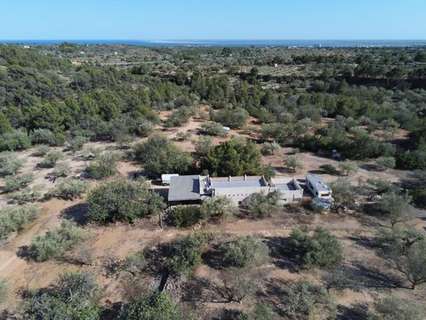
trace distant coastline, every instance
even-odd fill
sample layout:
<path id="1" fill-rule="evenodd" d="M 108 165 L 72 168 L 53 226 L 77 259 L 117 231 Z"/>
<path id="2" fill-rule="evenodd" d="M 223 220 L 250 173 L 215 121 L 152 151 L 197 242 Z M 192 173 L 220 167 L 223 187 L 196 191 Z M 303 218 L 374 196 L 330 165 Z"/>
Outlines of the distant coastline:
<path id="1" fill-rule="evenodd" d="M 35 45 L 56 45 L 64 42 L 82 45 L 128 45 L 154 47 L 180 47 L 184 46 L 193 47 L 280 47 L 299 47 L 306 48 L 315 47 L 348 48 L 352 47 L 357 48 L 380 47 L 426 47 L 426 40 L 148 40 L 106 40 L 102 39 L 94 40 L 28 40 L 0 40 L 0 44 Z"/>

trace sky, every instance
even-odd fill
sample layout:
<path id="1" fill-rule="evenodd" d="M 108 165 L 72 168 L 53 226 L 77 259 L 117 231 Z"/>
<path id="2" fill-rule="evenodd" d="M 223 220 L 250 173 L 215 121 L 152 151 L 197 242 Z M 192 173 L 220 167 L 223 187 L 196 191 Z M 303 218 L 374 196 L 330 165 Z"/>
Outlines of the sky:
<path id="1" fill-rule="evenodd" d="M 58 39 L 65 40 L 112 39 L 135 40 L 186 40 L 201 39 L 206 40 L 249 39 L 265 40 L 269 39 L 286 40 L 319 39 L 348 40 L 361 39 L 374 40 L 383 39 L 387 40 L 394 39 L 426 40 L 426 0 L 0 0 L 0 40 L 27 40 Z"/>

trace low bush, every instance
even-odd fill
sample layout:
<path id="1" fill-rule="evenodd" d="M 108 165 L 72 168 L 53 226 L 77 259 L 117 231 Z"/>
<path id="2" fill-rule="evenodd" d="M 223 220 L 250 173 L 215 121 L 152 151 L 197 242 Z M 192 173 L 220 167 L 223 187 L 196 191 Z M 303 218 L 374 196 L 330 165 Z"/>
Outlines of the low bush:
<path id="1" fill-rule="evenodd" d="M 269 248 L 264 242 L 259 239 L 253 237 L 247 236 L 249 237 L 244 237 L 228 242 L 224 243 L 220 245 L 219 250 L 223 257 L 223 262 L 226 267 L 233 267 L 244 268 L 249 267 L 258 266 L 265 263 L 269 261 Z"/>
<path id="2" fill-rule="evenodd" d="M 181 228 L 186 228 L 192 226 L 201 221 L 203 217 L 200 210 L 200 206 L 175 206 L 170 209 L 168 213 L 168 218 L 170 223 L 174 226 Z"/>
<path id="3" fill-rule="evenodd" d="M 206 156 L 213 146 L 213 139 L 209 136 L 202 136 L 195 142 L 194 146 L 196 155 L 198 158 Z"/>
<path id="4" fill-rule="evenodd" d="M 55 133 L 48 129 L 36 129 L 31 133 L 30 138 L 33 145 L 42 144 L 52 146 L 60 146 L 64 144 L 64 139 L 65 141 L 64 135 L 61 133 Z"/>
<path id="5" fill-rule="evenodd" d="M 5 178 L 5 185 L 3 189 L 4 193 L 14 192 L 22 189 L 28 186 L 33 180 L 33 175 L 31 174 L 25 174 L 21 175 L 9 176 Z"/>
<path id="6" fill-rule="evenodd" d="M 138 136 L 143 137 L 147 137 L 153 132 L 154 128 L 154 126 L 152 122 L 147 120 L 141 120 L 138 124 L 135 130 L 135 132 Z"/>
<path id="7" fill-rule="evenodd" d="M 8 293 L 8 286 L 6 280 L 2 279 L 0 279 L 0 304 L 4 302 L 6 300 Z"/>
<path id="8" fill-rule="evenodd" d="M 17 158 L 16 154 L 10 153 L 6 152 L 8 153 L 1 153 L 0 156 L 0 177 L 3 177 L 11 175 L 15 175 L 23 165 L 24 163 L 21 159 Z"/>
<path id="9" fill-rule="evenodd" d="M 52 177 L 59 178 L 64 178 L 70 175 L 71 173 L 71 169 L 68 163 L 62 162 L 61 163 L 57 163 L 52 173 L 51 174 Z"/>
<path id="10" fill-rule="evenodd" d="M 378 167 L 383 170 L 396 168 L 395 167 L 396 165 L 396 161 L 394 157 L 381 157 L 376 160 L 377 167 L 378 165 Z"/>
<path id="11" fill-rule="evenodd" d="M 307 231 L 298 229 L 293 230 L 290 236 L 290 244 L 296 255 L 303 265 L 307 267 L 311 267 L 330 268 L 339 265 L 343 259 L 343 249 L 337 238 L 324 229 L 317 228 L 311 236 Z"/>
<path id="12" fill-rule="evenodd" d="M 377 302 L 375 306 L 375 312 L 370 315 L 369 319 L 374 320 L 421 320 L 425 319 L 426 315 L 426 310 L 424 306 L 415 302 L 390 296 L 383 299 Z"/>
<path id="13" fill-rule="evenodd" d="M 118 157 L 116 154 L 108 153 L 103 153 L 97 157 L 95 161 L 91 162 L 86 169 L 86 173 L 89 178 L 94 179 L 103 179 L 115 175 L 117 166 Z"/>
<path id="14" fill-rule="evenodd" d="M 67 150 L 69 150 L 73 152 L 76 152 L 82 149 L 85 143 L 86 143 L 90 140 L 87 137 L 78 135 L 72 138 L 67 141 L 66 146 Z"/>
<path id="15" fill-rule="evenodd" d="M 88 185 L 87 182 L 76 179 L 70 178 L 72 179 L 65 179 L 59 182 L 57 186 L 51 191 L 47 195 L 47 197 L 54 197 L 59 198 L 65 200 L 73 200 L 81 197 L 83 193 L 87 190 Z"/>
<path id="16" fill-rule="evenodd" d="M 33 153 L 33 156 L 38 157 L 43 157 L 50 151 L 50 147 L 47 145 L 41 145 L 37 147 Z"/>
<path id="17" fill-rule="evenodd" d="M 26 187 L 26 188 L 16 192 L 8 194 L 8 199 L 13 203 L 21 205 L 28 203 L 36 202 L 42 198 L 42 194 L 40 191 L 40 186 L 36 186 L 32 187 Z"/>
<path id="18" fill-rule="evenodd" d="M 271 155 L 273 155 L 280 147 L 280 145 L 278 143 L 274 142 L 266 142 L 262 144 L 261 151 L 262 155 L 266 156 Z"/>
<path id="19" fill-rule="evenodd" d="M 202 204 L 200 209 L 202 217 L 205 219 L 222 220 L 228 217 L 233 215 L 237 208 L 235 207 L 230 199 L 226 197 L 215 197 L 204 200 Z"/>
<path id="20" fill-rule="evenodd" d="M 53 168 L 59 160 L 63 159 L 64 157 L 63 153 L 59 151 L 54 150 L 47 153 L 44 158 L 38 165 L 41 168 Z"/>
<path id="21" fill-rule="evenodd" d="M 29 206 L 24 206 L 8 207 L 0 209 L 0 240 L 6 239 L 10 234 L 14 232 L 18 232 L 35 219 L 41 210 L 37 206 L 27 205 Z"/>
<path id="22" fill-rule="evenodd" d="M 340 171 L 334 166 L 330 164 L 325 164 L 318 167 L 326 174 L 338 176 L 336 175 L 340 175 Z"/>
<path id="23" fill-rule="evenodd" d="M 87 200 L 89 206 L 88 217 L 90 221 L 101 223 L 105 223 L 119 221 L 125 221 L 131 223 L 136 219 L 144 217 L 156 213 L 164 208 L 164 204 L 162 198 L 157 194 L 150 190 L 146 183 L 139 181 L 116 180 L 100 185 L 89 193 Z"/>
<path id="24" fill-rule="evenodd" d="M 123 306 L 118 317 L 118 320 L 185 320 L 190 318 L 182 312 L 181 308 L 174 302 L 168 294 L 163 292 L 161 293 L 155 292 L 150 295 L 135 297 L 127 304 Z"/>
<path id="25" fill-rule="evenodd" d="M 332 298 L 323 287 L 302 281 L 303 282 L 298 282 L 291 285 L 286 288 L 285 292 L 281 299 L 282 299 L 283 311 L 289 319 L 306 320 L 314 319 L 325 320 L 331 320 L 336 319 L 337 311 L 336 305 Z"/>
<path id="26" fill-rule="evenodd" d="M 354 162 L 346 160 L 347 161 L 340 162 L 338 166 L 340 171 L 341 175 L 346 176 L 352 175 L 352 174 L 356 172 L 358 168 L 356 164 Z"/>
<path id="27" fill-rule="evenodd" d="M 186 123 L 190 118 L 190 117 L 194 115 L 194 109 L 190 107 L 181 107 L 172 113 L 172 115 L 166 120 L 164 125 L 167 127 L 179 127 Z"/>
<path id="28" fill-rule="evenodd" d="M 302 169 L 303 167 L 303 163 L 300 161 L 299 160 L 296 155 L 290 155 L 284 160 L 284 164 L 286 168 L 290 171 L 294 173 L 297 172 L 298 169 Z"/>
<path id="29" fill-rule="evenodd" d="M 274 214 L 278 210 L 279 193 L 274 192 L 267 194 L 259 193 L 255 193 L 251 195 L 242 201 L 241 206 L 243 208 L 246 210 L 248 215 L 254 218 L 263 218 L 268 217 Z"/>
<path id="30" fill-rule="evenodd" d="M 206 240 L 203 235 L 192 235 L 177 240 L 170 244 L 169 245 L 165 263 L 165 267 L 168 272 L 172 275 L 176 276 L 184 274 L 185 275 L 190 275 L 198 265 L 200 265 L 202 261 L 202 253 Z"/>
<path id="31" fill-rule="evenodd" d="M 218 136 L 223 137 L 227 135 L 227 131 L 224 128 L 222 124 L 215 122 L 205 122 L 207 123 L 203 123 L 201 127 L 201 133 L 212 136 Z"/>
<path id="32" fill-rule="evenodd" d="M 26 298 L 23 305 L 23 311 L 24 319 L 44 319 L 67 320 L 96 320 L 100 319 L 101 309 L 98 305 L 100 294 L 99 288 L 95 280 L 94 276 L 88 273 L 67 273 L 60 276 L 56 283 L 47 290 L 43 289 L 38 290 L 29 294 Z"/>
<path id="33" fill-rule="evenodd" d="M 28 135 L 27 135 L 25 131 L 21 130 L 12 130 L 12 131 L 4 133 L 0 136 L 0 152 L 3 151 L 16 151 L 23 150 L 27 149 L 31 147 L 31 141 Z"/>
<path id="34" fill-rule="evenodd" d="M 84 237 L 84 231 L 73 223 L 68 221 L 64 221 L 59 228 L 48 232 L 44 235 L 36 237 L 32 242 L 29 248 L 29 253 L 30 257 L 39 262 L 45 261 L 51 259 L 59 259 L 63 257 L 65 253 L 79 243 Z"/>
<path id="35" fill-rule="evenodd" d="M 213 120 L 220 123 L 225 126 L 235 129 L 237 129 L 243 127 L 246 123 L 248 119 L 249 115 L 249 114 L 245 109 L 241 108 L 225 108 L 223 109 L 218 111 L 213 114 L 212 117 Z"/>

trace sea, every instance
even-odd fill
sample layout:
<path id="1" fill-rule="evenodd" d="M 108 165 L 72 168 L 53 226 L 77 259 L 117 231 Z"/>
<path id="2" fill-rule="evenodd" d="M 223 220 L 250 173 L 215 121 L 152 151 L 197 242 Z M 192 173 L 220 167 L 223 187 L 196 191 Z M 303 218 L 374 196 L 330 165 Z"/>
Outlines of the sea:
<path id="1" fill-rule="evenodd" d="M 426 47 L 426 40 L 117 40 L 111 39 L 107 40 L 103 39 L 83 40 L 63 40 L 59 39 L 53 40 L 0 40 L 0 44 L 33 45 L 31 46 L 44 45 L 57 45 L 65 42 L 74 44 L 85 45 L 127 45 L 151 47 L 264 47 L 317 48 L 321 47 L 328 48 L 363 48 L 386 47 Z"/>

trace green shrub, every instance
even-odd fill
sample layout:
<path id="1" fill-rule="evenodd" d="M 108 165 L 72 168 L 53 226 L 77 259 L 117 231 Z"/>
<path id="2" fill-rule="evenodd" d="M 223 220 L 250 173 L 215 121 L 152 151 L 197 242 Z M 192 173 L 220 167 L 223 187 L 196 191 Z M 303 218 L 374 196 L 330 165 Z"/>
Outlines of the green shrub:
<path id="1" fill-rule="evenodd" d="M 426 311 L 424 306 L 420 304 L 416 303 L 412 301 L 390 296 L 392 297 L 387 297 L 377 302 L 375 306 L 375 313 L 371 315 L 369 319 L 374 320 L 421 320 L 425 319 L 426 315 Z"/>
<path id="2" fill-rule="evenodd" d="M 248 320 L 271 320 L 275 319 L 275 314 L 273 311 L 272 307 L 266 304 L 257 303 L 255 306 L 254 310 L 249 314 Z"/>
<path id="3" fill-rule="evenodd" d="M 82 194 L 86 191 L 88 186 L 87 182 L 76 179 L 71 178 L 69 179 L 65 179 L 59 182 L 57 186 L 51 191 L 47 195 L 47 197 L 54 197 L 59 198 L 65 200 L 73 200 L 79 198 L 81 198 Z"/>
<path id="4" fill-rule="evenodd" d="M 181 228 L 186 228 L 194 225 L 202 220 L 202 215 L 199 206 L 175 206 L 169 210 L 169 215 L 168 213 L 170 223 L 175 226 Z"/>
<path id="5" fill-rule="evenodd" d="M 164 208 L 164 204 L 161 197 L 148 188 L 146 183 L 135 181 L 117 180 L 102 184 L 90 192 L 87 199 L 89 206 L 88 216 L 89 220 L 100 223 L 105 223 L 119 221 L 125 221 L 131 223 L 136 219 L 144 217 L 156 213 Z"/>
<path id="6" fill-rule="evenodd" d="M 205 122 L 207 123 L 203 123 L 201 127 L 201 132 L 204 134 L 212 136 L 218 136 L 223 137 L 227 135 L 227 131 L 224 128 L 222 124 L 215 122 Z"/>
<path id="7" fill-rule="evenodd" d="M 186 123 L 190 118 L 190 117 L 194 115 L 194 109 L 190 107 L 181 107 L 172 113 L 172 115 L 166 120 L 165 125 L 167 127 L 179 127 Z"/>
<path id="8" fill-rule="evenodd" d="M 21 231 L 24 227 L 35 219 L 40 212 L 40 208 L 30 205 L 26 206 L 7 207 L 0 209 L 0 240 L 4 240 L 12 233 Z"/>
<path id="9" fill-rule="evenodd" d="M 37 201 L 41 199 L 42 195 L 40 191 L 40 186 L 36 186 L 32 187 L 26 187 L 25 189 L 12 193 L 8 194 L 8 199 L 13 203 L 15 203 L 21 205 L 28 203 L 36 202 Z"/>
<path id="10" fill-rule="evenodd" d="M 285 293 L 282 297 L 283 312 L 291 319 L 304 320 L 316 319 L 321 320 L 331 320 L 336 319 L 337 308 L 335 303 L 331 297 L 323 287 L 312 284 L 302 281 L 293 284 L 286 288 Z"/>
<path id="11" fill-rule="evenodd" d="M 261 151 L 262 155 L 266 156 L 271 155 L 273 155 L 280 147 L 280 145 L 278 143 L 274 142 L 266 142 L 262 144 Z"/>
<path id="12" fill-rule="evenodd" d="M 39 157 L 43 157 L 50 151 L 50 147 L 47 145 L 41 145 L 37 147 L 33 153 L 34 156 Z"/>
<path id="13" fill-rule="evenodd" d="M 33 175 L 31 174 L 22 174 L 24 175 L 7 176 L 5 179 L 5 185 L 3 189 L 4 192 L 8 193 L 17 191 L 26 187 L 33 181 Z"/>
<path id="14" fill-rule="evenodd" d="M 6 300 L 8 293 L 8 286 L 6 280 L 2 279 L 0 279 L 0 304 L 1 304 Z"/>
<path id="15" fill-rule="evenodd" d="M 87 137 L 83 136 L 76 136 L 69 140 L 68 140 L 66 145 L 68 150 L 73 151 L 71 152 L 76 152 L 82 149 L 85 143 L 86 143 L 90 140 Z"/>
<path id="16" fill-rule="evenodd" d="M 269 261 L 269 248 L 264 242 L 259 239 L 253 237 L 247 236 L 249 237 L 242 237 L 232 241 L 224 243 L 219 247 L 219 251 L 222 253 L 224 265 L 228 267 L 234 267 L 243 268 L 247 267 L 258 266 L 265 263 Z"/>
<path id="17" fill-rule="evenodd" d="M 407 222 L 415 218 L 416 214 L 410 204 L 412 200 L 410 196 L 406 192 L 405 194 L 401 194 L 391 191 L 382 195 L 382 196 L 378 204 L 379 209 L 380 209 L 386 219 L 388 219 L 392 227 L 399 223 Z"/>
<path id="18" fill-rule="evenodd" d="M 263 218 L 268 217 L 274 214 L 278 209 L 279 193 L 275 192 L 266 194 L 260 193 L 256 193 L 252 194 L 241 202 L 241 207 L 246 210 L 248 215 L 254 218 Z"/>
<path id="19" fill-rule="evenodd" d="M 101 179 L 105 178 L 110 177 L 116 174 L 117 170 L 117 165 L 118 157 L 116 154 L 108 153 L 104 153 L 99 155 L 96 160 L 90 163 L 86 169 L 86 173 L 89 178 L 96 179 Z"/>
<path id="20" fill-rule="evenodd" d="M 22 160 L 17 158 L 16 154 L 10 153 L 4 153 L 0 154 L 0 177 L 3 177 L 11 175 L 15 175 L 23 165 L 24 163 Z"/>
<path id="21" fill-rule="evenodd" d="M 213 139 L 209 136 L 202 136 L 195 142 L 194 146 L 197 157 L 202 157 L 206 156 L 213 146 Z"/>
<path id="22" fill-rule="evenodd" d="M 49 290 L 41 289 L 29 294 L 26 298 L 23 305 L 23 311 L 24 319 L 41 319 L 70 320 L 96 320 L 100 319 L 101 309 L 98 305 L 99 297 L 99 288 L 93 276 L 88 273 L 66 273 L 59 278 L 54 285 L 49 288 Z"/>
<path id="23" fill-rule="evenodd" d="M 138 124 L 135 130 L 135 132 L 138 136 L 143 137 L 147 137 L 153 132 L 154 128 L 154 126 L 152 122 L 147 120 L 142 119 Z"/>
<path id="24" fill-rule="evenodd" d="M 20 130 L 12 130 L 14 131 L 7 132 L 0 135 L 0 152 L 3 151 L 14 151 L 23 150 L 27 149 L 31 147 L 31 141 L 29 137 L 24 131 Z"/>
<path id="25" fill-rule="evenodd" d="M 296 155 L 290 155 L 284 160 L 284 164 L 287 169 L 294 173 L 297 172 L 298 169 L 302 169 L 303 167 L 303 163 L 300 161 L 299 160 Z"/>
<path id="26" fill-rule="evenodd" d="M 129 272 L 133 275 L 136 275 L 142 273 L 146 267 L 148 263 L 143 251 L 133 254 L 129 255 L 125 260 L 122 267 L 125 271 Z"/>
<path id="27" fill-rule="evenodd" d="M 243 127 L 246 123 L 248 119 L 249 115 L 247 111 L 245 109 L 241 108 L 225 108 L 214 113 L 212 117 L 214 121 L 218 122 L 225 126 L 236 129 Z"/>
<path id="28" fill-rule="evenodd" d="M 190 319 L 182 311 L 177 304 L 175 304 L 167 293 L 157 293 L 157 292 L 147 296 L 136 297 L 121 309 L 118 319 L 121 320 L 185 320 Z"/>
<path id="29" fill-rule="evenodd" d="M 59 151 L 54 150 L 47 153 L 44 158 L 38 165 L 41 168 L 53 168 L 59 160 L 63 159 L 64 157 L 63 153 Z"/>
<path id="30" fill-rule="evenodd" d="M 36 237 L 32 242 L 29 248 L 30 256 L 36 261 L 40 262 L 52 259 L 61 259 L 65 253 L 79 243 L 84 237 L 84 233 L 82 229 L 78 227 L 73 223 L 68 221 L 64 221 L 59 228 L 49 231 L 44 235 Z"/>
<path id="31" fill-rule="evenodd" d="M 297 256 L 306 267 L 317 267 L 330 268 L 339 265 L 343 259 L 343 249 L 337 238 L 324 229 L 317 228 L 312 235 L 303 230 L 297 229 L 293 230 L 290 236 L 290 244 Z"/>
<path id="32" fill-rule="evenodd" d="M 61 163 L 57 163 L 51 175 L 52 176 L 56 178 L 64 178 L 70 175 L 71 171 L 71 169 L 68 163 L 63 162 Z"/>
<path id="33" fill-rule="evenodd" d="M 347 161 L 340 162 L 338 166 L 342 176 L 347 176 L 351 175 L 356 172 L 358 167 L 357 166 L 354 162 L 346 160 Z"/>
<path id="34" fill-rule="evenodd" d="M 376 164 L 382 169 L 391 169 L 395 168 L 396 164 L 396 161 L 394 157 L 381 157 L 376 160 Z"/>
<path id="35" fill-rule="evenodd" d="M 136 160 L 141 161 L 143 164 L 145 172 L 150 176 L 154 177 L 158 177 L 165 173 L 174 173 L 183 174 L 187 173 L 192 166 L 192 159 L 190 155 L 180 150 L 165 137 L 161 136 L 152 136 L 145 143 L 137 144 L 134 148 L 134 152 Z"/>
<path id="36" fill-rule="evenodd" d="M 64 144 L 64 138 L 63 134 L 59 133 L 55 133 L 48 129 L 37 129 L 32 132 L 30 136 L 32 144 L 34 145 L 39 144 L 43 144 L 51 146 L 60 146 Z"/>
<path id="37" fill-rule="evenodd" d="M 206 239 L 202 236 L 196 235 L 192 235 L 177 240 L 169 245 L 165 265 L 166 268 L 171 275 L 182 275 L 180 274 L 190 275 L 195 269 L 202 261 L 202 256 L 201 258 L 203 248 Z"/>
<path id="38" fill-rule="evenodd" d="M 336 176 L 340 174 L 339 170 L 334 166 L 330 164 L 325 164 L 318 167 L 325 173 L 330 175 L 334 175 Z"/>
<path id="39" fill-rule="evenodd" d="M 208 219 L 220 220 L 225 219 L 230 216 L 235 212 L 237 208 L 235 207 L 230 199 L 226 197 L 215 197 L 204 200 L 202 204 L 200 210 L 203 218 Z"/>

